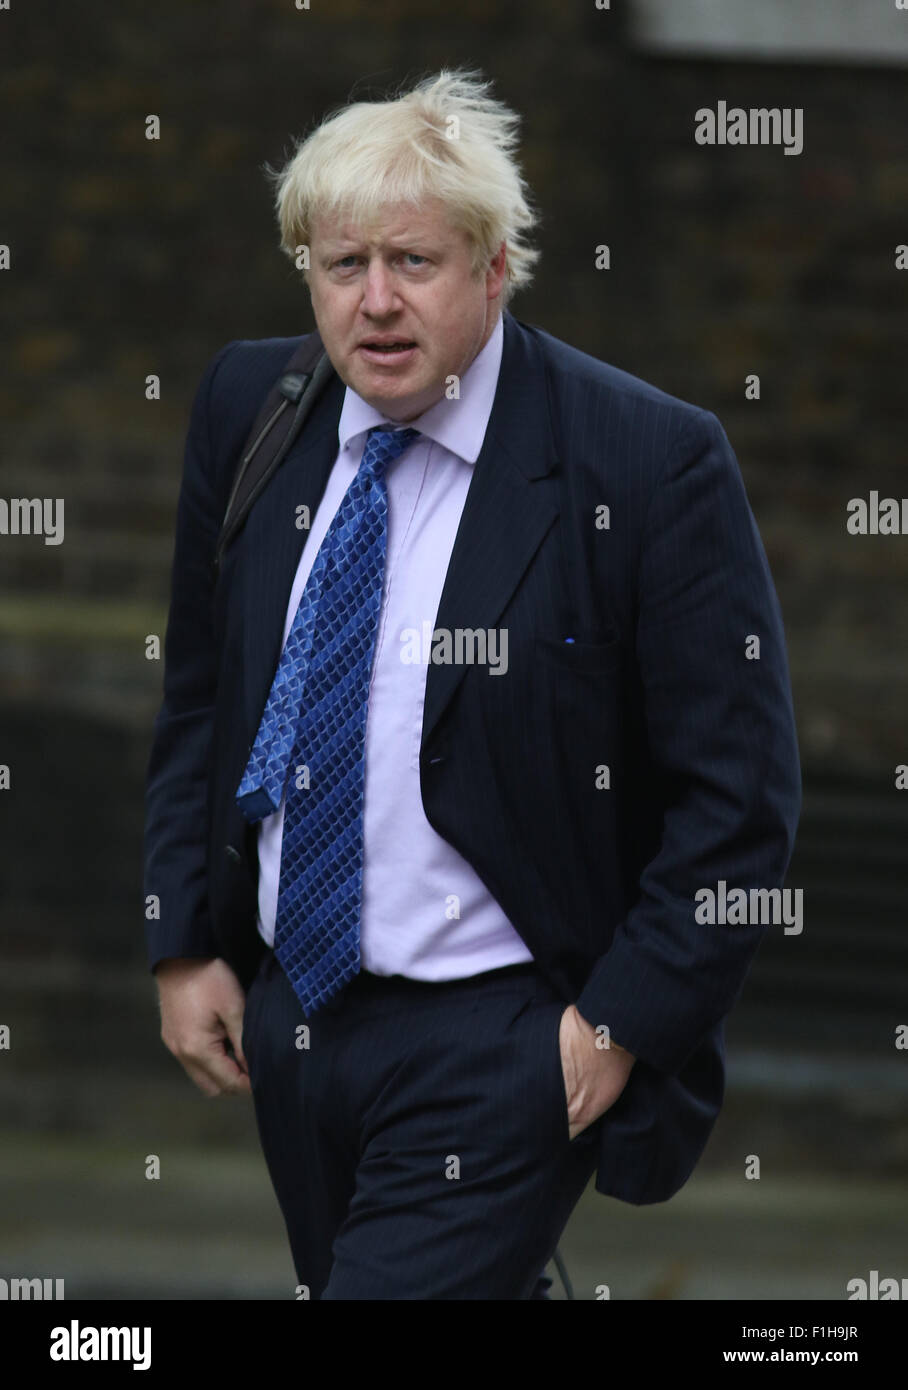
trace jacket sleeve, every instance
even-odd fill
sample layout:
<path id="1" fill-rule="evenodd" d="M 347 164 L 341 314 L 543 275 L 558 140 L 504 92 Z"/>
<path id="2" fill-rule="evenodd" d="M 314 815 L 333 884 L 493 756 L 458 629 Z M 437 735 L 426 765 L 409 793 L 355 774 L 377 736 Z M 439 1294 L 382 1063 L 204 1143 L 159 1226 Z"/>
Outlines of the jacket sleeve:
<path id="1" fill-rule="evenodd" d="M 213 628 L 213 556 L 225 505 L 214 476 L 209 416 L 211 397 L 219 367 L 240 342 L 228 343 L 207 365 L 195 396 L 186 442 L 182 482 L 178 501 L 169 614 L 165 644 L 163 701 L 155 720 L 146 781 L 145 868 L 144 879 L 146 943 L 151 970 L 166 957 L 209 957 L 218 955 L 207 906 L 208 777 L 217 677 L 217 659 Z"/>
<path id="2" fill-rule="evenodd" d="M 716 415 L 699 409 L 675 442 L 651 497 L 642 531 L 637 589 L 636 655 L 644 697 L 645 730 L 657 776 L 663 828 L 660 849 L 641 873 L 639 897 L 616 931 L 610 949 L 599 958 L 575 1005 L 590 1024 L 607 1024 L 616 1042 L 663 1073 L 676 1074 L 707 1035 L 731 1009 L 767 925 L 755 921 L 742 925 L 696 922 L 699 889 L 781 887 L 787 870 L 800 810 L 801 776 L 782 620 L 771 576 L 734 453 Z"/>

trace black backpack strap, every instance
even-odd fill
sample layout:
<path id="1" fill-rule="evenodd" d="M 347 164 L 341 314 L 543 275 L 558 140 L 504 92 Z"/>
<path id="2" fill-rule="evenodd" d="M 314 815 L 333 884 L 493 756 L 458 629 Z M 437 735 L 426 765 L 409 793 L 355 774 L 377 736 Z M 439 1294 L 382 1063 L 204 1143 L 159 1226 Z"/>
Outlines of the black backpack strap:
<path id="1" fill-rule="evenodd" d="M 243 448 L 218 540 L 213 569 L 217 575 L 224 550 L 243 525 L 251 508 L 280 465 L 300 431 L 319 394 L 334 372 L 317 331 L 306 336 L 287 363 L 280 377 L 271 388 L 259 411 Z"/>

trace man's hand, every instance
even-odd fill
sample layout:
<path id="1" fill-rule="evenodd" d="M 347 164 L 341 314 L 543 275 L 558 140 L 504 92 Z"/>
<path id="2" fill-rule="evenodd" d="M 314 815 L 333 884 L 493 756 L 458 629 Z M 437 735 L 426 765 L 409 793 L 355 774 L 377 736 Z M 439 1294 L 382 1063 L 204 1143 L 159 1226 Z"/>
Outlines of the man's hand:
<path id="1" fill-rule="evenodd" d="M 154 973 L 158 983 L 162 1024 L 161 1037 L 166 1046 L 182 1065 L 190 1078 L 207 1097 L 251 1091 L 248 1070 L 241 1044 L 245 997 L 238 978 L 223 959 L 171 958 L 161 962 Z M 226 1040 L 232 1045 L 236 1060 L 227 1053 Z"/>
<path id="2" fill-rule="evenodd" d="M 636 1058 L 614 1042 L 608 1047 L 597 1046 L 598 1035 L 595 1029 L 580 1013 L 572 1003 L 565 1009 L 560 1021 L 559 1042 L 568 1104 L 569 1134 L 572 1140 L 613 1105 L 624 1089 Z"/>

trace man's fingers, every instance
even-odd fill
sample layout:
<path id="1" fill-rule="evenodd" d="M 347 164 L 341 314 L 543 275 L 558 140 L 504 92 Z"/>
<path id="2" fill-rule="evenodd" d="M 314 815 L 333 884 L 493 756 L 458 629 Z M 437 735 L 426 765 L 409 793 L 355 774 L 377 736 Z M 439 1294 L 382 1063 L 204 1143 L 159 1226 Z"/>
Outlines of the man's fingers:
<path id="1" fill-rule="evenodd" d="M 239 1062 L 227 1051 L 227 1038 L 233 1041 L 223 1020 L 217 1020 L 214 1030 L 194 1031 L 189 1038 L 175 1039 L 162 1034 L 165 1044 L 193 1082 L 206 1096 L 213 1097 L 223 1093 L 247 1092 L 251 1089 L 244 1058 Z M 236 1041 L 242 1036 L 240 1028 Z"/>
<path id="2" fill-rule="evenodd" d="M 163 962 L 157 971 L 162 1022 L 162 1039 L 196 1086 L 208 1097 L 251 1091 L 246 1060 L 242 1051 L 242 1031 L 245 1003 L 244 993 L 237 977 L 221 958 L 195 960 L 178 958 Z M 228 1042 L 235 1055 L 229 1055 Z"/>
<path id="3" fill-rule="evenodd" d="M 209 1076 L 213 1077 L 218 1087 L 216 1094 L 238 1094 L 251 1092 L 251 1085 L 247 1072 L 224 1050 L 218 1059 L 213 1060 L 209 1067 Z"/>
<path id="4" fill-rule="evenodd" d="M 222 1093 L 222 1089 L 206 1070 L 194 1063 L 187 1062 L 183 1064 L 186 1074 L 199 1090 L 208 1098 L 214 1098 Z"/>
<path id="5" fill-rule="evenodd" d="M 241 1072 L 248 1075 L 248 1065 L 242 1049 L 242 1039 L 244 1012 L 244 1007 L 242 1003 L 238 1008 L 234 1008 L 227 1014 L 222 1015 L 222 1022 L 227 1032 L 234 1054 L 237 1063 Z"/>
<path id="6" fill-rule="evenodd" d="M 222 1039 L 208 1045 L 205 1052 L 200 1055 L 184 1056 L 179 1058 L 187 1074 L 197 1087 L 210 1099 L 220 1095 L 246 1093 L 251 1091 L 248 1075 L 226 1051 Z"/>

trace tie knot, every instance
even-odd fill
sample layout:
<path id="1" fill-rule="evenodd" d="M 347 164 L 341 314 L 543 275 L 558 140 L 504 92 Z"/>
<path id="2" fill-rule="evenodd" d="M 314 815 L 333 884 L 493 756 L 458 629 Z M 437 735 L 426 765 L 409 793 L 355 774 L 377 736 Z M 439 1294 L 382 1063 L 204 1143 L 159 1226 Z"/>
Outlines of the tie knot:
<path id="1" fill-rule="evenodd" d="M 375 477 L 381 476 L 387 468 L 407 447 L 412 441 L 418 437 L 420 432 L 414 428 L 392 429 L 380 426 L 370 429 L 361 464 L 361 470 L 366 470 Z"/>

